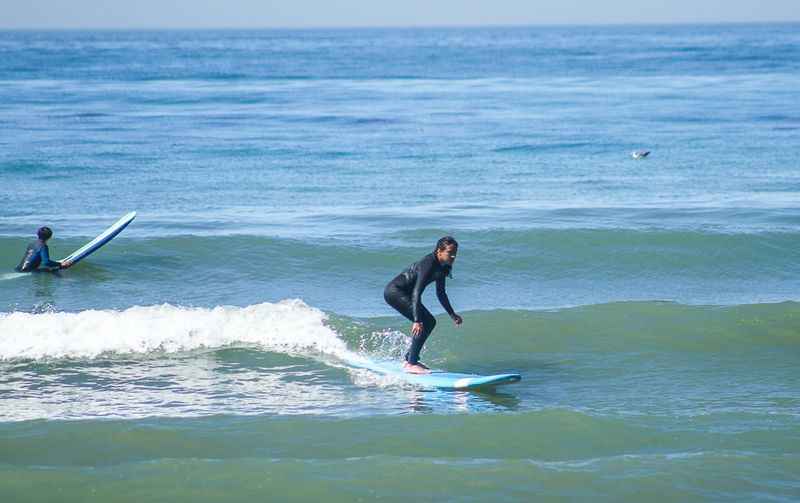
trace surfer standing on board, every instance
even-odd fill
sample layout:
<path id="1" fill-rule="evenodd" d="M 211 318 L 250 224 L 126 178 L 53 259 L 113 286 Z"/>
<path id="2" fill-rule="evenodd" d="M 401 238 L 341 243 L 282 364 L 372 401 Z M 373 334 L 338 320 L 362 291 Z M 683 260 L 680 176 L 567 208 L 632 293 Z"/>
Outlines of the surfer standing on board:
<path id="1" fill-rule="evenodd" d="M 30 272 L 38 270 L 50 271 L 69 268 L 72 264 L 72 261 L 51 261 L 49 257 L 49 249 L 46 243 L 52 236 L 52 230 L 48 227 L 40 227 L 37 232 L 37 240 L 29 244 L 21 261 L 15 269 L 18 272 Z"/>
<path id="2" fill-rule="evenodd" d="M 422 347 L 436 325 L 436 320 L 421 302 L 423 292 L 427 285 L 435 281 L 437 296 L 441 304 L 457 326 L 462 324 L 462 318 L 454 312 L 445 290 L 445 277 L 451 277 L 451 270 L 457 254 L 458 244 L 454 238 L 447 236 L 439 239 L 434 251 L 411 265 L 388 283 L 384 291 L 384 297 L 387 303 L 412 322 L 412 343 L 405 355 L 405 371 L 413 373 L 429 373 L 429 368 L 418 361 Z"/>

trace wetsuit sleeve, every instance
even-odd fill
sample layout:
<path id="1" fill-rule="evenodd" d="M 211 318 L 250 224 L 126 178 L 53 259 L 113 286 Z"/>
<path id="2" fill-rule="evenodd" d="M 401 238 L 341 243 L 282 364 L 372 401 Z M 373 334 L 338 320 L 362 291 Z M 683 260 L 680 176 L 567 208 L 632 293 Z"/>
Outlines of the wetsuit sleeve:
<path id="1" fill-rule="evenodd" d="M 42 265 L 49 268 L 61 268 L 61 262 L 51 261 L 49 257 L 49 249 L 46 245 L 41 248 L 40 252 L 41 260 Z"/>
<path id="2" fill-rule="evenodd" d="M 455 315 L 455 313 L 449 301 L 445 288 L 445 278 L 443 277 L 436 281 L 436 291 L 439 302 L 446 311 L 451 318 Z"/>
<path id="3" fill-rule="evenodd" d="M 417 269 L 416 281 L 413 288 L 411 296 L 411 303 L 413 319 L 415 323 L 421 321 L 420 317 L 421 309 L 421 296 L 426 286 L 430 283 L 430 279 L 433 269 L 431 261 L 427 259 L 424 259 L 417 263 Z"/>

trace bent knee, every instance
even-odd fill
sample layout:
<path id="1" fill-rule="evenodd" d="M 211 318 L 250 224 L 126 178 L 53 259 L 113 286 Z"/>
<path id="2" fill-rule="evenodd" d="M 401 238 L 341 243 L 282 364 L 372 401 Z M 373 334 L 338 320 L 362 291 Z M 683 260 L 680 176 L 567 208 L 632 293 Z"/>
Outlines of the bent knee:
<path id="1" fill-rule="evenodd" d="M 429 332 L 431 332 L 435 327 L 437 323 L 436 319 L 432 316 L 428 316 L 423 322 L 424 326 L 427 330 Z"/>

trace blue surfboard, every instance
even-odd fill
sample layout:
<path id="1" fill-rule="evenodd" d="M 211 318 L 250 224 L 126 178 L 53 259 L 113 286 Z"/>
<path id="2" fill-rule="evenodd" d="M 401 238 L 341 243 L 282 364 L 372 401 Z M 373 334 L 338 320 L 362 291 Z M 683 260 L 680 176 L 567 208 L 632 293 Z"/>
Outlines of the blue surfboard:
<path id="1" fill-rule="evenodd" d="M 424 387 L 448 390 L 464 390 L 493 387 L 518 382 L 522 379 L 520 374 L 512 374 L 482 375 L 462 373 L 455 373 L 433 370 L 427 374 L 416 374 L 405 372 L 402 362 L 392 361 L 380 361 L 374 362 L 367 359 L 348 362 L 354 366 L 399 379 L 406 382 Z"/>
<path id="2" fill-rule="evenodd" d="M 130 224 L 136 216 L 136 212 L 134 211 L 125 215 L 95 238 L 68 256 L 60 260 L 61 262 L 69 260 L 74 264 L 82 260 L 109 242 Z"/>

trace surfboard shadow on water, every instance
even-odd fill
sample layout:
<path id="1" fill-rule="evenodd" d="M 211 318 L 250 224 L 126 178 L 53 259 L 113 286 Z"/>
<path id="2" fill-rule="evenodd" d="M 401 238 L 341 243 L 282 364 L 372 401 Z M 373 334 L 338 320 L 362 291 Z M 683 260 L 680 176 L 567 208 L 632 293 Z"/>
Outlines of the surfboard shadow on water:
<path id="1" fill-rule="evenodd" d="M 470 393 L 479 397 L 497 407 L 500 407 L 507 410 L 516 410 L 519 406 L 521 401 L 517 395 L 508 391 L 504 387 L 502 392 L 499 388 L 487 387 L 489 388 L 479 388 L 458 393 Z"/>
<path id="2" fill-rule="evenodd" d="M 465 390 L 412 389 L 408 391 L 408 411 L 412 413 L 435 413 L 447 409 L 457 412 L 466 412 L 470 413 L 485 412 L 513 411 L 518 410 L 521 400 L 513 394 L 490 387 Z"/>

